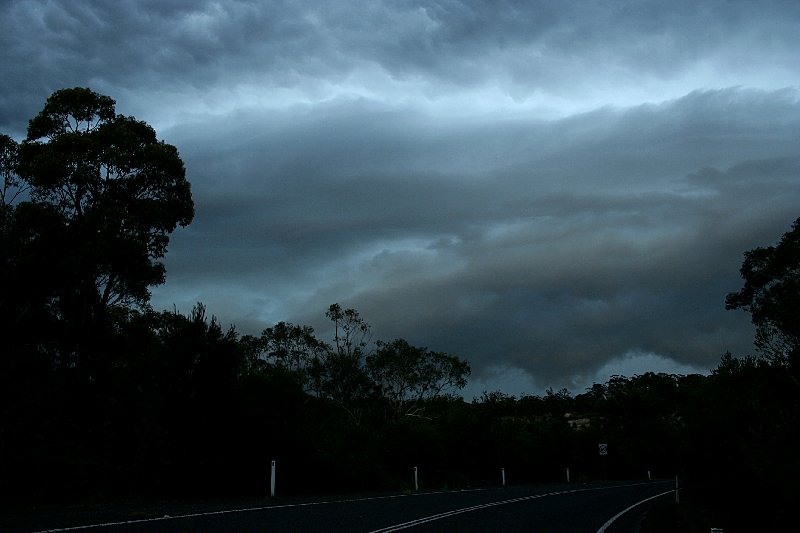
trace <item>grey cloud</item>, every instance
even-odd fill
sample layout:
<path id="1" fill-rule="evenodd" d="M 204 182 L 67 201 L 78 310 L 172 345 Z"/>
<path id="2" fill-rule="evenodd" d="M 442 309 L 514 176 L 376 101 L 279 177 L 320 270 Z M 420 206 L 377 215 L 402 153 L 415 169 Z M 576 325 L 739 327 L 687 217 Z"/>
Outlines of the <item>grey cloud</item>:
<path id="1" fill-rule="evenodd" d="M 633 352 L 658 354 L 688 365 L 710 368 L 724 351 L 749 352 L 752 335 L 746 314 L 724 311 L 724 295 L 739 288 L 738 270 L 744 250 L 775 241 L 795 217 L 800 188 L 800 161 L 794 149 L 800 118 L 797 92 L 728 90 L 697 93 L 661 105 L 599 111 L 554 122 L 497 120 L 457 128 L 364 105 L 360 112 L 321 111 L 315 120 L 285 124 L 266 115 L 259 120 L 273 124 L 267 133 L 241 136 L 233 148 L 212 134 L 189 143 L 188 166 L 197 183 L 198 221 L 175 239 L 168 260 L 170 283 L 212 287 L 221 282 L 284 301 L 284 319 L 311 324 L 324 331 L 323 310 L 335 300 L 356 307 L 373 323 L 380 338 L 400 337 L 469 358 L 478 375 L 500 364 L 526 370 L 542 386 L 573 386 L 611 360 Z M 250 309 L 246 323 L 256 326 L 258 310 Z M 228 314 L 235 323 L 247 305 Z"/>
<path id="2" fill-rule="evenodd" d="M 800 7 L 787 2 L 635 2 L 562 3 L 542 2 L 372 2 L 355 6 L 346 3 L 133 1 L 81 1 L 56 2 L 9 2 L 0 23 L 0 41 L 5 51 L 0 128 L 17 129 L 53 90 L 83 83 L 131 99 L 143 112 L 161 105 L 190 107 L 210 97 L 210 92 L 232 93 L 243 86 L 270 91 L 286 88 L 322 98 L 328 83 L 347 83 L 350 76 L 370 77 L 370 69 L 396 79 L 421 83 L 428 97 L 435 99 L 461 87 L 503 87 L 506 93 L 525 100 L 543 92 L 558 97 L 598 94 L 620 89 L 651 77 L 665 81 L 685 68 L 714 66 L 724 72 L 744 74 L 768 62 L 776 72 L 795 72 L 799 61 L 793 45 Z M 150 98 L 136 97 L 140 90 L 150 94 Z"/>
<path id="3" fill-rule="evenodd" d="M 236 2 L 141 2 L 124 0 L 117 2 L 92 1 L 44 2 L 12 2 L 0 23 L 4 48 L 10 51 L 2 87 L 9 103 L 23 102 L 23 97 L 38 96 L 35 106 L 53 91 L 63 87 L 91 83 L 94 89 L 117 87 L 130 90 L 145 88 L 152 93 L 177 92 L 197 98 L 197 90 L 206 90 L 213 84 L 239 81 L 247 78 L 247 72 L 255 73 L 273 70 L 289 74 L 310 50 L 323 50 L 323 44 L 313 42 L 315 32 L 298 16 L 293 17 L 288 6 L 278 2 L 264 3 Z M 13 123 L 20 116 L 0 116 L 0 123 Z M 20 112 L 29 116 L 38 108 L 26 105 Z M 159 104 L 149 99 L 147 106 Z M 14 111 L 10 105 L 4 112 Z"/>

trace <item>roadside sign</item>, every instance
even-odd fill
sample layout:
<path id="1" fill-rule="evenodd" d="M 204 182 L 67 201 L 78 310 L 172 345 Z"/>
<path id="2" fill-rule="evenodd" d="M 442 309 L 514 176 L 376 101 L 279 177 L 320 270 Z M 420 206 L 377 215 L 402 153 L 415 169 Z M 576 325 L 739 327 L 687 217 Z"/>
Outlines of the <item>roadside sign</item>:
<path id="1" fill-rule="evenodd" d="M 603 456 L 608 455 L 608 445 L 603 443 L 604 444 L 599 444 L 599 455 Z"/>

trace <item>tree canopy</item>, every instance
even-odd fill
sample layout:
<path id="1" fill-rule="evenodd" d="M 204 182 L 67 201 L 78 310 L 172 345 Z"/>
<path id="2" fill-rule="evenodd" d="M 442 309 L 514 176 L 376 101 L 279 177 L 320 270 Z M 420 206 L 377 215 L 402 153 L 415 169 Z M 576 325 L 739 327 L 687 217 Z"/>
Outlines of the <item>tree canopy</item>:
<path id="1" fill-rule="evenodd" d="M 155 131 L 148 125 L 131 117 L 115 114 L 115 100 L 84 88 L 59 90 L 49 97 L 42 111 L 30 121 L 27 138 L 20 147 L 16 174 L 29 186 L 33 200 L 52 209 L 59 215 L 73 254 L 69 270 L 80 278 L 81 304 L 105 308 L 118 304 L 145 304 L 149 297 L 148 287 L 164 282 L 164 265 L 157 261 L 166 253 L 170 233 L 178 226 L 188 226 L 194 215 L 194 206 L 183 163 L 175 147 L 157 139 Z"/>
<path id="2" fill-rule="evenodd" d="M 800 371 L 800 281 L 800 217 L 792 225 L 792 229 L 783 235 L 777 245 L 757 248 L 745 252 L 740 272 L 744 282 L 743 288 L 737 292 L 728 294 L 726 300 L 726 308 L 731 309 L 742 309 L 750 312 L 753 324 L 757 327 L 755 343 L 758 349 L 769 358 L 792 365 L 796 371 Z"/>
<path id="3" fill-rule="evenodd" d="M 114 100 L 85 88 L 56 90 L 47 100 L 42 110 L 30 121 L 26 138 L 19 145 L 7 136 L 0 137 L 0 162 L 3 180 L 2 209 L 2 273 L 5 282 L 0 297 L 0 317 L 17 332 L 13 337 L 20 349 L 47 353 L 62 364 L 73 365 L 82 357 L 98 350 L 104 332 L 112 332 L 117 316 L 134 308 L 145 309 L 149 304 L 151 287 L 165 282 L 164 258 L 171 233 L 179 226 L 185 226 L 193 220 L 194 204 L 182 161 L 175 147 L 157 139 L 155 131 L 144 122 L 116 113 Z"/>
<path id="4" fill-rule="evenodd" d="M 440 352 L 431 351 L 426 348 L 413 346 L 403 339 L 397 339 L 391 342 L 378 341 L 376 353 L 367 357 L 366 362 L 367 371 L 377 385 L 396 416 L 420 416 L 423 412 L 425 401 L 439 396 L 445 391 L 457 391 L 466 386 L 466 380 L 470 372 L 469 364 L 455 356 Z"/>

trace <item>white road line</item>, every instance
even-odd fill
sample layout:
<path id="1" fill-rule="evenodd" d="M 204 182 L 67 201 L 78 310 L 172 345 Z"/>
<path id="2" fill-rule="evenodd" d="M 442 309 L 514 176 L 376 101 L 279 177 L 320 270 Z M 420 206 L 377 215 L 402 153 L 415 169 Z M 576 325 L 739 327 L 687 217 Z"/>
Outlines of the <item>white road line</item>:
<path id="1" fill-rule="evenodd" d="M 372 531 L 371 533 L 387 533 L 409 528 L 444 518 L 473 511 L 496 506 L 523 501 L 536 499 L 558 494 L 577 492 L 581 490 L 591 490 L 589 489 L 576 490 L 534 495 L 506 500 L 497 502 L 491 502 L 451 511 L 417 519 L 403 523 Z"/>
<path id="2" fill-rule="evenodd" d="M 636 503 L 630 506 L 617 514 L 610 519 L 599 529 L 598 529 L 597 533 L 604 533 L 609 526 L 616 520 L 624 514 L 632 509 L 637 506 L 648 501 L 674 492 L 676 490 L 672 489 L 660 494 L 647 498 Z"/>
<path id="3" fill-rule="evenodd" d="M 577 489 L 545 493 L 476 505 L 446 512 L 421 518 L 375 530 L 369 533 L 388 533 L 398 531 L 452 516 L 496 506 L 542 498 L 550 496 L 598 490 L 606 490 L 634 486 L 644 484 L 642 483 L 633 483 L 635 484 L 621 485 L 606 487 Z"/>

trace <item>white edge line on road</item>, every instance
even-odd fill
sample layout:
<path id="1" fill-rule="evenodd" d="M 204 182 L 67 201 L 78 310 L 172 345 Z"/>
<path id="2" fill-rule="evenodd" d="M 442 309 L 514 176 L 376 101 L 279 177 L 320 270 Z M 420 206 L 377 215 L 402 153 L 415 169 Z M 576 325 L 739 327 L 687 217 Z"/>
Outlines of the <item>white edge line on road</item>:
<path id="1" fill-rule="evenodd" d="M 618 513 L 610 519 L 599 529 L 598 529 L 597 533 L 604 533 L 609 526 L 616 520 L 624 514 L 632 509 L 637 506 L 650 500 L 675 492 L 675 488 L 662 493 L 645 499 L 635 503 L 622 511 Z"/>
<path id="2" fill-rule="evenodd" d="M 339 499 L 291 504 L 269 505 L 253 507 L 173 515 L 165 515 L 160 517 L 136 519 L 124 521 L 108 522 L 41 530 L 34 533 L 53 533 L 95 528 L 100 528 L 131 524 L 207 516 L 219 515 L 233 513 L 300 507 L 323 505 L 337 503 L 344 503 L 408 497 L 420 496 L 450 492 L 472 492 L 490 490 L 489 488 L 475 488 L 471 489 L 463 489 L 456 491 L 436 491 L 414 494 L 400 494 L 359 498 Z"/>

